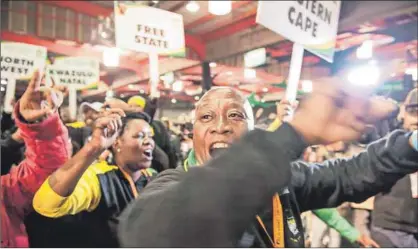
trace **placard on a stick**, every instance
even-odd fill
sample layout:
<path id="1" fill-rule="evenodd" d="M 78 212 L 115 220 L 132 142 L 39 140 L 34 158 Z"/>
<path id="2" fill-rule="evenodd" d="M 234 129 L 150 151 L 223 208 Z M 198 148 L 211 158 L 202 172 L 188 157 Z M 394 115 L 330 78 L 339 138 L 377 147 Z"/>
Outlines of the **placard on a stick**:
<path id="1" fill-rule="evenodd" d="M 305 49 L 332 63 L 334 54 L 341 1 L 259 1 L 258 6 L 256 22 L 262 25 L 284 37 L 294 42 L 287 84 L 286 95 L 286 99 L 291 102 L 295 101 L 302 66 L 304 49 Z"/>
<path id="2" fill-rule="evenodd" d="M 150 53 L 157 53 L 160 55 L 181 56 L 185 56 L 185 45 L 183 17 L 182 15 L 156 8 L 146 6 L 142 4 L 133 2 L 119 2 L 115 1 L 115 26 L 116 46 L 120 48 L 132 50 L 140 52 Z"/>
<path id="3" fill-rule="evenodd" d="M 260 24 L 293 42 L 299 44 L 305 49 L 311 52 L 329 62 L 333 62 L 333 57 L 335 50 L 336 39 L 338 27 L 338 23 L 340 11 L 341 1 L 259 1 L 256 21 Z"/>
<path id="4" fill-rule="evenodd" d="M 99 71 L 99 61 L 96 59 L 88 57 L 63 57 L 55 59 L 54 64 L 46 66 L 46 79 L 48 84 L 51 77 L 53 78 L 56 84 L 63 84 L 69 87 L 73 87 L 77 89 L 85 87 L 88 85 L 99 82 L 100 78 Z"/>
<path id="5" fill-rule="evenodd" d="M 47 49 L 44 47 L 21 43 L 9 42 L 1 42 L 1 73 L 2 77 L 9 78 L 24 80 L 25 79 L 30 79 L 36 69 L 43 71 L 47 55 Z"/>

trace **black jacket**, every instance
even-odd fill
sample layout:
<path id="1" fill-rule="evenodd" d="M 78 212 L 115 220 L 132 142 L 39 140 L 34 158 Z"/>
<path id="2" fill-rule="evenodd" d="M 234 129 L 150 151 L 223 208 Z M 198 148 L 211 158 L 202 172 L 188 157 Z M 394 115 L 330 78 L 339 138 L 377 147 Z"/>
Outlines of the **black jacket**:
<path id="1" fill-rule="evenodd" d="M 389 191 L 378 194 L 375 198 L 374 207 L 372 214 L 372 225 L 391 230 L 401 231 L 409 233 L 418 234 L 418 198 L 412 198 L 410 175 L 407 175 L 398 181 Z"/>
<path id="2" fill-rule="evenodd" d="M 24 157 L 24 153 L 25 145 L 23 142 L 21 143 L 14 140 L 11 135 L 9 135 L 4 139 L 0 139 L 1 149 L 1 175 L 3 175 L 8 174 L 13 164 L 17 165 L 22 161 Z"/>
<path id="3" fill-rule="evenodd" d="M 240 246 L 245 232 L 253 229 L 256 214 L 266 214 L 271 206 L 273 193 L 280 192 L 286 185 L 290 190 L 289 204 L 294 214 L 297 231 L 302 231 L 299 213 L 308 210 L 336 206 L 345 201 L 361 202 L 381 191 L 387 190 L 400 178 L 417 170 L 418 153 L 409 144 L 408 137 L 402 131 L 397 131 L 387 138 L 378 141 L 370 145 L 366 152 L 350 159 L 331 160 L 321 164 L 310 164 L 298 161 L 290 164 L 297 159 L 307 146 L 291 126 L 285 124 L 273 133 L 259 130 L 253 131 L 246 135 L 226 152 L 210 161 L 204 167 L 193 167 L 186 174 L 180 170 L 168 170 L 164 172 L 145 188 L 138 199 L 128 206 L 122 214 L 119 229 L 119 236 L 121 244 L 128 247 L 225 247 Z M 270 246 L 269 242 L 254 233 L 256 237 L 254 243 L 263 246 Z M 302 241 L 292 244 L 288 243 L 291 239 L 285 229 L 285 246 L 303 246 Z"/>

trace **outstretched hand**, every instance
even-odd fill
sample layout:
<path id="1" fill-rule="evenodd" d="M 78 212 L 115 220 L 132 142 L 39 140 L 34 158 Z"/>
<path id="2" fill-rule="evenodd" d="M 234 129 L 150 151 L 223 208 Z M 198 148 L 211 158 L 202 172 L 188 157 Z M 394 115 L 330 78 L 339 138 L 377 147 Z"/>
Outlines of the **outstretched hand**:
<path id="1" fill-rule="evenodd" d="M 350 89 L 338 83 L 338 79 L 322 80 L 319 84 L 314 85 L 313 91 L 299 106 L 292 121 L 290 123 L 304 138 L 308 144 L 329 144 L 338 141 L 351 141 L 359 138 L 368 126 L 389 116 L 397 107 L 393 101 L 377 97 L 370 97 L 370 89 Z"/>
<path id="2" fill-rule="evenodd" d="M 20 101 L 19 111 L 21 116 L 28 122 L 32 122 L 41 121 L 49 115 L 56 111 L 63 102 L 63 98 L 68 92 L 67 87 L 62 85 L 56 86 L 52 78 L 53 85 L 50 87 L 40 87 L 42 77 L 38 70 L 36 71 L 31 79 L 25 92 L 21 98 Z"/>

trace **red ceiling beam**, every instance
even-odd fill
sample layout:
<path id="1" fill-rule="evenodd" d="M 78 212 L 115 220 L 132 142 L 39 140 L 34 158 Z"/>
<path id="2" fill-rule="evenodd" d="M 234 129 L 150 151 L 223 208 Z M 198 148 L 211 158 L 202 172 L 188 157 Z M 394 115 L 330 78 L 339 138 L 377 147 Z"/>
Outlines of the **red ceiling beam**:
<path id="1" fill-rule="evenodd" d="M 257 9 L 255 8 L 243 15 L 243 17 L 236 21 L 225 26 L 216 29 L 202 36 L 202 39 L 206 42 L 218 39 L 231 35 L 238 32 L 249 28 L 257 25 L 256 20 L 256 15 Z"/>
<path id="2" fill-rule="evenodd" d="M 37 2 L 42 2 L 48 4 L 54 5 L 59 7 L 71 9 L 75 11 L 75 12 L 82 13 L 88 15 L 97 17 L 100 16 L 106 16 L 110 15 L 113 11 L 113 8 L 108 8 L 92 3 L 88 1 L 39 1 Z"/>
<path id="3" fill-rule="evenodd" d="M 86 56 L 95 58 L 102 62 L 102 53 L 98 51 L 91 49 L 70 46 L 59 44 L 53 41 L 41 39 L 37 37 L 26 35 L 19 34 L 7 31 L 1 31 L 1 39 L 5 41 L 11 41 L 15 42 L 26 43 L 46 47 L 50 51 L 55 53 L 64 55 L 69 56 Z M 121 56 L 119 64 L 119 67 L 122 68 L 131 70 L 137 73 L 137 75 L 141 76 L 141 72 L 137 62 L 125 56 Z"/>
<path id="4" fill-rule="evenodd" d="M 209 21 L 216 17 L 216 15 L 209 14 L 202 17 L 197 20 L 185 25 L 185 30 L 191 29 L 196 27 Z M 232 10 L 236 9 L 243 6 L 247 5 L 252 1 L 236 1 L 232 3 Z"/>

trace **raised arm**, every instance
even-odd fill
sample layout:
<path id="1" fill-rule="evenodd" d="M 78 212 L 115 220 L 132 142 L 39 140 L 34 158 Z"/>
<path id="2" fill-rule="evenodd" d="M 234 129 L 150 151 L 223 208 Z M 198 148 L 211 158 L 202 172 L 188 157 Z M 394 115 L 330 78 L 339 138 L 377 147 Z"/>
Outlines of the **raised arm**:
<path id="1" fill-rule="evenodd" d="M 5 202 L 6 198 L 16 210 L 22 211 L 31 207 L 31 202 L 34 194 L 38 189 L 42 183 L 52 172 L 65 163 L 69 155 L 68 133 L 58 116 L 55 109 L 61 104 L 55 100 L 59 92 L 65 91 L 65 88 L 59 87 L 55 90 L 49 89 L 42 91 L 39 90 L 39 73 L 35 73 L 24 94 L 21 99 L 16 105 L 14 111 L 15 121 L 20 131 L 26 146 L 25 158 L 17 167 L 13 167 L 9 174 L 1 176 L 1 192 Z M 49 103 L 45 108 L 41 108 L 41 101 L 45 101 Z"/>
<path id="2" fill-rule="evenodd" d="M 90 168 L 92 163 L 96 160 L 103 151 L 113 144 L 118 134 L 119 129 L 122 125 L 121 118 L 124 114 L 122 110 L 116 110 L 112 109 L 108 111 L 108 115 L 104 115 L 95 122 L 95 127 L 92 135 L 92 139 L 76 154 L 60 168 L 53 173 L 45 182 L 36 194 L 33 203 L 34 209 L 39 213 L 45 216 L 52 217 L 59 217 L 68 214 L 74 214 L 84 210 L 92 210 L 97 207 L 101 197 L 100 186 L 95 170 Z"/>
<path id="3" fill-rule="evenodd" d="M 328 160 L 321 164 L 309 164 L 301 161 L 295 162 L 292 166 L 292 186 L 295 190 L 296 196 L 299 204 L 302 211 L 327 207 L 334 207 L 345 201 L 354 202 L 361 202 L 378 193 L 390 189 L 399 179 L 408 174 L 418 171 L 418 151 L 414 149 L 411 143 L 413 136 L 417 136 L 417 132 L 411 133 L 407 133 L 399 130 L 393 132 L 387 137 L 379 140 L 369 145 L 366 151 L 348 159 L 342 159 Z"/>

